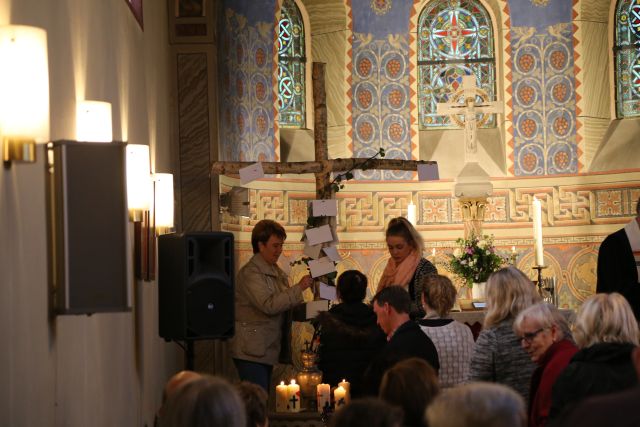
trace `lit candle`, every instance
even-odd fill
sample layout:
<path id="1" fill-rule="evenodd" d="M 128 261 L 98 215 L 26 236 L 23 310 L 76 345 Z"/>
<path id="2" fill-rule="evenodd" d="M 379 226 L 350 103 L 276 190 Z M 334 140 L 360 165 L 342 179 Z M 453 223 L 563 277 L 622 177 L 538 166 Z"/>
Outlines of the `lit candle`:
<path id="1" fill-rule="evenodd" d="M 276 386 L 276 412 L 287 412 L 288 398 L 289 400 L 288 391 L 288 386 L 282 381 L 279 383 L 281 384 Z"/>
<path id="2" fill-rule="evenodd" d="M 411 224 L 415 226 L 417 222 L 416 219 L 417 217 L 416 206 L 411 199 L 407 208 L 407 219 Z"/>
<path id="3" fill-rule="evenodd" d="M 334 397 L 335 407 L 336 409 L 340 407 L 341 406 L 346 405 L 346 391 L 343 386 L 338 386 L 334 391 Z"/>
<path id="4" fill-rule="evenodd" d="M 544 264 L 543 250 L 542 231 L 542 222 L 541 203 L 539 199 L 534 196 L 532 205 L 533 209 L 533 225 L 534 237 L 535 259 L 537 266 L 543 266 Z"/>
<path id="5" fill-rule="evenodd" d="M 516 253 L 516 249 L 515 246 L 512 246 L 511 249 L 511 253 L 514 254 Z"/>
<path id="6" fill-rule="evenodd" d="M 300 386 L 296 382 L 293 378 L 288 386 L 288 412 L 300 412 Z"/>
<path id="7" fill-rule="evenodd" d="M 330 405 L 330 385 L 323 383 L 317 385 L 317 395 L 318 413 L 322 413 L 327 406 L 327 409 Z"/>
<path id="8" fill-rule="evenodd" d="M 341 387 L 345 389 L 345 404 L 348 404 L 350 401 L 350 383 L 343 379 L 342 381 L 338 383 L 338 386 Z"/>
<path id="9" fill-rule="evenodd" d="M 432 252 L 431 254 L 434 259 L 435 259 L 436 253 L 436 249 L 434 248 L 433 247 Z"/>

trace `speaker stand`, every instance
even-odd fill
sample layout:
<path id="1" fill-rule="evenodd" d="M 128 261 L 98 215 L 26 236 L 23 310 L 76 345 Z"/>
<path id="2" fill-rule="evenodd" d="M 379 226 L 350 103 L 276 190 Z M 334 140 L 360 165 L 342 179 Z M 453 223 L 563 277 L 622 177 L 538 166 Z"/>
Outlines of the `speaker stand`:
<path id="1" fill-rule="evenodd" d="M 194 340 L 187 340 L 185 341 L 186 347 L 185 351 L 186 353 L 186 369 L 192 371 L 194 371 L 195 365 L 194 358 L 195 360 Z"/>

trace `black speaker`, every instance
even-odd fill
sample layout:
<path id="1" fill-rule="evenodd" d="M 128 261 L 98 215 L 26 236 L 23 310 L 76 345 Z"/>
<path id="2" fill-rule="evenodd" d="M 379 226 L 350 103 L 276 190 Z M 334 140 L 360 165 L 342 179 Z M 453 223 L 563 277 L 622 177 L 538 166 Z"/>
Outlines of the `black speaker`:
<path id="1" fill-rule="evenodd" d="M 166 234 L 159 237 L 158 242 L 159 329 L 159 335 L 167 340 L 225 339 L 234 336 L 234 255 L 233 234 L 225 232 L 189 232 L 177 234 Z"/>

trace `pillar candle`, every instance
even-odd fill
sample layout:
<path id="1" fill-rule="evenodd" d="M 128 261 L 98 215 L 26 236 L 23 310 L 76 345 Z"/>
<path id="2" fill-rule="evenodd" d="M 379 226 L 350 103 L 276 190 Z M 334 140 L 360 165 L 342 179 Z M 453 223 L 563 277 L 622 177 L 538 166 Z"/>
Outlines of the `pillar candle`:
<path id="1" fill-rule="evenodd" d="M 417 222 L 416 219 L 417 217 L 416 206 L 411 199 L 408 205 L 407 210 L 407 219 L 411 224 L 415 226 Z"/>
<path id="2" fill-rule="evenodd" d="M 335 407 L 336 409 L 344 405 L 347 403 L 345 398 L 346 394 L 346 390 L 341 386 L 338 386 L 334 391 L 334 397 Z"/>
<path id="3" fill-rule="evenodd" d="M 282 380 L 280 384 L 276 386 L 276 412 L 287 412 L 288 398 L 289 400 L 288 391 L 288 386 Z"/>
<path id="4" fill-rule="evenodd" d="M 533 226 L 535 254 L 535 261 L 537 266 L 543 266 L 544 264 L 543 248 L 542 233 L 542 222 L 541 203 L 539 199 L 534 196 L 532 205 L 533 215 Z"/>
<path id="5" fill-rule="evenodd" d="M 330 385 L 323 383 L 317 385 L 317 397 L 318 413 L 322 413 L 326 405 L 330 405 Z"/>
<path id="6" fill-rule="evenodd" d="M 296 382 L 293 378 L 288 386 L 288 412 L 300 412 L 300 386 Z"/>
<path id="7" fill-rule="evenodd" d="M 338 383 L 338 387 L 339 386 L 345 389 L 345 402 L 347 405 L 350 401 L 350 383 L 344 379 L 342 381 Z"/>

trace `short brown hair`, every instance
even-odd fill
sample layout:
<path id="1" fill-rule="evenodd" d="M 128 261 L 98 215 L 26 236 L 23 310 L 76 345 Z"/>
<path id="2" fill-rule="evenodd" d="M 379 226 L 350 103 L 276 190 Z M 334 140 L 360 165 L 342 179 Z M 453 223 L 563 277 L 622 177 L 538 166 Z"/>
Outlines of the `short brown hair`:
<path id="1" fill-rule="evenodd" d="M 423 280 L 423 296 L 426 304 L 437 312 L 440 317 L 446 316 L 454 306 L 457 294 L 456 288 L 448 277 L 437 274 L 426 276 Z"/>
<path id="2" fill-rule="evenodd" d="M 272 220 L 265 219 L 260 221 L 254 226 L 251 237 L 251 241 L 254 254 L 259 253 L 259 247 L 258 243 L 266 244 L 270 237 L 274 235 L 286 241 L 287 236 L 283 227 L 278 223 Z"/>
<path id="3" fill-rule="evenodd" d="M 265 426 L 267 420 L 267 406 L 268 396 L 265 390 L 259 385 L 246 381 L 242 381 L 236 386 L 244 403 L 247 420 L 247 427 Z"/>
<path id="4" fill-rule="evenodd" d="M 372 302 L 377 304 L 379 306 L 383 306 L 387 303 L 398 313 L 410 313 L 411 305 L 411 300 L 409 294 L 402 286 L 395 285 L 393 286 L 386 287 L 381 290 L 373 297 Z"/>

